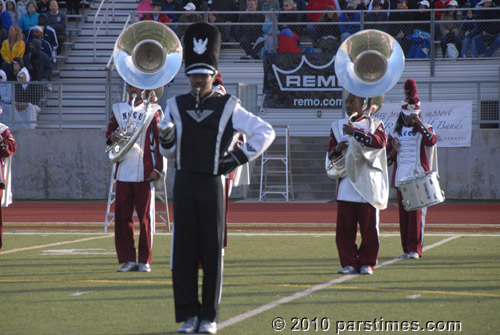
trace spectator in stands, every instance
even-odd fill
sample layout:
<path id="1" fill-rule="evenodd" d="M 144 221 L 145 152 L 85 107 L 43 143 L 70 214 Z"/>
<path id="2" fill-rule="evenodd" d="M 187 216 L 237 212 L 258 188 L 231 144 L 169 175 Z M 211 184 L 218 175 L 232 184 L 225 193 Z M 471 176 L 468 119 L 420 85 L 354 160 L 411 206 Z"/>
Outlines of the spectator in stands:
<path id="1" fill-rule="evenodd" d="M 300 40 L 299 35 L 295 32 L 288 28 L 285 28 L 279 33 L 278 38 L 278 53 L 303 53 L 299 46 Z"/>
<path id="2" fill-rule="evenodd" d="M 16 8 L 16 2 L 13 0 L 7 0 L 5 3 L 6 8 L 6 12 L 10 14 L 12 24 L 17 25 L 18 23 L 18 18 Z"/>
<path id="3" fill-rule="evenodd" d="M 50 10 L 50 0 L 38 0 L 37 3 L 38 10 L 37 8 L 38 13 L 43 14 L 45 14 L 49 12 Z"/>
<path id="4" fill-rule="evenodd" d="M 28 43 L 29 43 L 34 40 L 36 40 L 40 41 L 40 50 L 48 56 L 50 61 L 53 61 L 53 57 L 55 56 L 55 51 L 52 47 L 48 41 L 44 40 L 43 27 L 39 26 L 36 26 L 30 30 L 31 36 L 32 38 L 28 39 Z"/>
<path id="5" fill-rule="evenodd" d="M 328 23 L 336 23 L 340 20 L 337 12 L 333 6 L 328 6 L 325 12 L 321 16 L 318 22 L 326 23 L 318 26 L 318 32 L 320 37 L 313 46 L 318 47 L 324 52 L 336 52 L 340 44 L 340 39 L 341 33 L 338 25 L 334 24 L 325 24 Z"/>
<path id="6" fill-rule="evenodd" d="M 388 33 L 392 35 L 400 44 L 404 52 L 405 56 L 407 56 L 412 43 L 406 37 L 413 33 L 413 25 L 407 24 L 408 21 L 413 21 L 413 16 L 412 12 L 409 12 L 406 6 L 406 0 L 398 0 L 395 10 L 391 11 L 389 21 L 398 22 L 398 23 L 389 25 Z"/>
<path id="7" fill-rule="evenodd" d="M 7 32 L 12 24 L 12 20 L 10 15 L 5 9 L 5 4 L 3 0 L 0 0 L 0 15 L 1 25 Z"/>
<path id="8" fill-rule="evenodd" d="M 137 11 L 147 12 L 151 11 L 151 5 L 152 1 L 150 0 L 144 0 L 140 2 L 139 3 L 137 7 Z M 142 20 L 145 15 L 147 15 L 147 13 L 137 13 L 138 20 Z"/>
<path id="9" fill-rule="evenodd" d="M 307 5 L 306 10 L 309 11 L 324 11 L 329 6 L 333 6 L 335 9 L 339 10 L 340 9 L 336 7 L 334 0 L 310 0 Z M 313 13 L 306 13 L 307 17 L 308 18 L 310 22 L 318 22 L 322 14 L 321 12 L 317 12 Z"/>
<path id="10" fill-rule="evenodd" d="M 15 80 L 12 61 L 17 57 L 23 57 L 25 52 L 25 48 L 26 48 L 22 33 L 19 27 L 15 26 L 11 26 L 9 30 L 8 38 L 3 41 L 0 51 L 3 61 L 2 65 L 2 69 L 7 73 L 9 80 Z"/>
<path id="11" fill-rule="evenodd" d="M 384 12 L 379 14 L 386 16 L 386 22 L 389 18 L 390 13 L 389 10 L 391 9 L 391 5 L 389 0 L 371 0 L 368 5 L 367 10 L 371 12 L 373 9 L 374 11 L 374 3 L 376 3 L 376 2 L 380 4 L 380 9 L 386 11 Z M 387 27 L 386 25 L 386 30 L 383 31 L 387 31 Z"/>
<path id="12" fill-rule="evenodd" d="M 16 5 L 17 17 L 18 21 L 21 17 L 21 16 L 27 12 L 27 7 L 30 1 L 31 0 L 19 0 Z"/>
<path id="13" fill-rule="evenodd" d="M 238 22 L 245 23 L 255 23 L 255 25 L 243 25 L 236 27 L 235 32 L 235 39 L 240 42 L 240 46 L 242 47 L 246 54 L 247 55 L 240 58 L 245 59 L 252 59 L 252 54 L 253 44 L 262 34 L 262 26 L 265 21 L 265 17 L 263 13 L 258 12 L 258 4 L 256 0 L 247 0 L 247 10 L 244 14 L 240 14 Z"/>
<path id="14" fill-rule="evenodd" d="M 281 12 L 279 16 L 279 29 L 282 30 L 288 28 L 292 31 L 299 34 L 304 30 L 301 28 L 305 26 L 290 24 L 296 22 L 301 22 L 301 15 L 297 13 L 287 13 Z M 295 5 L 294 0 L 283 0 L 283 11 L 298 11 Z"/>
<path id="15" fill-rule="evenodd" d="M 262 36 L 257 39 L 253 44 L 250 56 L 255 59 L 259 59 L 263 58 L 263 54 L 266 52 L 274 52 L 276 48 L 274 46 L 274 37 L 276 34 L 273 23 L 273 16 L 276 12 L 269 12 L 265 14 L 265 21 L 262 27 Z"/>
<path id="16" fill-rule="evenodd" d="M 16 109 L 23 110 L 28 106 L 24 106 L 23 103 L 30 102 L 31 98 L 30 93 L 29 84 L 15 84 L 15 99 Z M 15 57 L 12 62 L 13 66 L 13 72 L 14 78 L 19 81 L 25 83 L 31 80 L 28 69 L 24 65 L 24 63 L 21 57 Z"/>
<path id="17" fill-rule="evenodd" d="M 414 29 L 412 34 L 406 36 L 406 39 L 409 40 L 410 46 L 408 53 L 408 58 L 429 58 L 430 44 L 432 40 L 430 33 L 430 11 L 426 11 L 431 6 L 427 0 L 421 0 L 418 4 L 419 12 L 413 12 L 415 22 L 416 21 L 427 21 L 413 25 Z"/>
<path id="18" fill-rule="evenodd" d="M 472 38 L 477 31 L 478 26 L 476 22 L 472 22 L 475 18 L 472 10 L 467 10 L 465 13 L 464 20 L 460 26 L 461 33 L 463 37 L 462 44 L 461 52 L 460 53 L 460 57 L 466 58 L 468 51 L 470 45 L 471 47 L 471 42 Z"/>
<path id="19" fill-rule="evenodd" d="M 313 42 L 313 47 L 318 47 L 319 42 L 321 37 L 331 36 L 336 39 L 340 39 L 340 33 L 339 26 L 335 25 L 323 24 L 329 22 L 338 22 L 339 18 L 334 6 L 332 5 L 328 5 L 320 16 L 317 22 L 318 24 L 306 26 L 307 33 L 311 38 Z"/>
<path id="20" fill-rule="evenodd" d="M 199 22 L 199 21 L 203 21 L 203 17 L 201 14 L 195 13 L 196 9 L 196 6 L 191 2 L 190 2 L 184 7 L 185 13 L 180 16 L 178 20 L 178 23 L 182 23 L 182 25 L 178 25 L 176 31 L 179 38 L 182 39 L 186 30 L 190 23 Z"/>
<path id="21" fill-rule="evenodd" d="M 371 7 L 367 12 L 364 19 L 365 23 L 365 29 L 376 29 L 382 31 L 387 32 L 389 25 L 381 23 L 379 22 L 385 22 L 388 20 L 388 16 L 386 12 L 381 12 L 382 8 L 383 9 L 381 0 L 375 0 L 370 3 Z"/>
<path id="22" fill-rule="evenodd" d="M 347 38 L 351 35 L 359 31 L 360 31 L 360 12 L 352 12 L 356 9 L 356 5 L 353 3 L 348 3 L 346 8 L 346 12 L 342 12 L 339 18 L 339 23 L 343 23 L 339 25 L 339 29 L 341 33 L 340 37 L 341 39 L 341 43 Z"/>
<path id="23" fill-rule="evenodd" d="M 172 11 L 181 12 L 183 9 L 182 3 L 178 0 L 167 0 L 162 3 L 162 10 L 165 11 Z M 170 20 L 170 22 L 177 22 L 180 15 L 181 14 L 168 13 L 170 14 L 167 14 Z"/>
<path id="24" fill-rule="evenodd" d="M 52 54 L 48 56 L 53 60 L 56 55 L 56 52 L 58 48 L 58 43 L 56 31 L 51 27 L 46 24 L 46 14 L 40 14 L 39 19 L 39 24 L 31 29 L 28 34 L 27 41 L 29 42 L 34 37 L 33 32 L 35 29 L 38 30 L 42 29 L 42 35 L 40 39 L 47 42 L 51 46 L 48 48 L 42 44 L 42 50 L 47 53 L 50 48 Z"/>
<path id="25" fill-rule="evenodd" d="M 231 23 L 237 22 L 238 18 L 238 15 L 234 13 L 220 13 L 220 11 L 228 11 L 226 12 L 234 11 L 238 11 L 239 9 L 237 0 L 217 0 L 212 2 L 211 9 L 217 12 L 217 17 L 220 22 Z M 230 41 L 231 36 L 231 32 L 234 26 L 228 25 L 223 25 L 218 27 L 221 34 L 222 42 Z"/>
<path id="26" fill-rule="evenodd" d="M 441 47 L 443 56 L 454 58 L 458 57 L 459 52 L 457 51 L 461 49 L 461 42 L 462 38 L 460 29 L 460 25 L 462 20 L 462 15 L 461 11 L 457 10 L 452 10 L 458 8 L 458 3 L 454 0 L 450 0 L 447 9 L 451 9 L 448 11 L 444 11 L 441 16 L 441 21 L 454 21 L 452 22 L 441 22 L 439 23 L 441 38 L 440 36 L 441 43 Z M 447 51 L 448 47 L 453 49 L 448 50 Z"/>
<path id="27" fill-rule="evenodd" d="M 433 4 L 433 8 L 436 9 L 435 14 L 435 19 L 438 20 L 440 19 L 443 12 L 441 11 L 436 10 L 439 9 L 447 8 L 449 3 L 452 0 L 434 0 Z"/>
<path id="28" fill-rule="evenodd" d="M 18 23 L 19 26 L 23 34 L 26 36 L 28 35 L 29 29 L 37 25 L 38 25 L 39 14 L 40 13 L 36 12 L 37 6 L 35 2 L 36 1 L 30 1 L 27 7 L 27 12 L 20 17 Z"/>
<path id="29" fill-rule="evenodd" d="M 59 11 L 59 6 L 57 0 L 52 0 L 50 3 L 50 12 L 46 14 L 46 25 L 49 26 L 55 30 L 58 42 L 57 55 L 61 54 L 62 48 L 66 39 L 66 18 L 65 14 Z"/>
<path id="30" fill-rule="evenodd" d="M 73 15 L 71 14 L 80 15 L 80 1 L 82 0 L 66 0 L 67 10 L 68 14 Z"/>
<path id="31" fill-rule="evenodd" d="M 185 0 L 184 4 L 191 3 L 195 5 L 196 11 L 208 11 L 209 9 L 208 4 L 206 0 Z"/>
<path id="32" fill-rule="evenodd" d="M 165 13 L 161 13 L 162 9 L 162 3 L 157 0 L 153 0 L 151 4 L 151 10 L 154 12 L 144 15 L 141 20 L 148 20 L 155 21 L 166 24 L 170 22 L 170 20 L 167 14 Z"/>
<path id="33" fill-rule="evenodd" d="M 485 57 L 491 57 L 496 50 L 500 45 L 500 24 L 497 22 L 480 22 L 478 25 L 478 34 L 472 38 L 471 47 L 471 57 L 476 57 L 484 54 Z M 482 10 L 479 15 L 479 20 L 500 20 L 500 10 Z M 478 3 L 477 7 L 489 8 L 493 5 L 491 0 L 482 0 Z M 491 45 L 487 49 L 487 43 L 491 43 Z"/>
<path id="34" fill-rule="evenodd" d="M 368 9 L 368 3 L 365 2 L 365 0 L 352 0 L 352 1 L 348 1 L 348 5 L 351 2 L 355 5 L 355 9 L 360 11 L 364 11 Z"/>
<path id="35" fill-rule="evenodd" d="M 19 57 L 17 57 L 13 60 L 15 76 L 20 83 L 15 85 L 15 95 L 16 119 L 20 121 L 25 121 L 26 123 L 15 127 L 18 128 L 24 128 L 33 129 L 36 127 L 36 123 L 31 123 L 37 120 L 37 115 L 40 109 L 37 105 L 39 104 L 41 97 L 41 90 L 28 83 L 31 79 L 28 71 L 24 65 L 23 60 Z"/>
<path id="36" fill-rule="evenodd" d="M 259 0 L 258 2 L 258 6 L 259 10 L 266 12 L 268 12 L 274 10 L 279 12 L 280 8 L 280 5 L 278 0 Z"/>
<path id="37" fill-rule="evenodd" d="M 430 11 L 428 11 L 430 8 L 430 4 L 428 0 L 422 0 L 418 2 L 418 7 L 419 11 L 418 12 L 414 12 L 414 20 L 417 21 L 429 21 L 431 20 Z M 415 28 L 429 32 L 430 32 L 430 23 L 427 22 L 425 23 L 415 25 Z"/>
<path id="38" fill-rule="evenodd" d="M 29 44 L 30 48 L 28 53 L 26 53 L 23 59 L 25 66 L 28 70 L 33 81 L 49 81 L 52 71 L 52 65 L 48 55 L 40 49 L 41 41 L 37 39 L 33 39 Z"/>

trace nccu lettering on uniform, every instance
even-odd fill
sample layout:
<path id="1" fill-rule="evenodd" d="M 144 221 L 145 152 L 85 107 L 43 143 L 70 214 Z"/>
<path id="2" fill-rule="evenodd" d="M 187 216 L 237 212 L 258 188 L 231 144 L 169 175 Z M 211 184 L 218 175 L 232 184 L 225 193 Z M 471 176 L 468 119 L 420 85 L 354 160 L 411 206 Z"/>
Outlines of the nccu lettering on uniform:
<path id="1" fill-rule="evenodd" d="M 224 187 L 225 179 L 223 175 L 240 165 L 256 158 L 271 145 L 275 136 L 274 130 L 268 123 L 244 109 L 237 98 L 228 94 L 223 95 L 213 91 L 213 83 L 215 79 L 220 48 L 220 35 L 216 27 L 205 22 L 198 22 L 189 26 L 184 35 L 185 74 L 189 77 L 191 92 L 167 100 L 165 115 L 159 126 L 161 146 L 160 150 L 163 155 L 175 159 L 176 171 L 173 190 L 173 208 L 175 225 L 173 241 L 171 262 L 176 322 L 185 322 L 178 330 L 182 333 L 215 333 L 218 319 L 221 292 L 223 263 L 222 252 L 225 214 Z M 198 296 L 198 267 L 200 263 L 203 269 L 202 302 Z M 241 133 L 250 139 L 239 148 L 235 147 Z"/>

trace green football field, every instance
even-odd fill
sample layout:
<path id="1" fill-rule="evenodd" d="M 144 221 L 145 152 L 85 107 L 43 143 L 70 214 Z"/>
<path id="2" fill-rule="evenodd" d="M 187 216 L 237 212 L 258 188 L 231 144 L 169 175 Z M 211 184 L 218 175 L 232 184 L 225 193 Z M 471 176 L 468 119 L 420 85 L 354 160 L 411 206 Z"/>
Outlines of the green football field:
<path id="1" fill-rule="evenodd" d="M 500 334 L 500 233 L 426 233 L 424 257 L 418 260 L 396 260 L 401 251 L 398 233 L 381 233 L 379 264 L 373 276 L 342 276 L 335 273 L 340 268 L 333 233 L 293 232 L 255 232 L 231 232 L 225 254 L 224 280 L 218 334 L 364 334 L 394 335 L 409 334 Z M 4 248 L 0 253 L 0 335 L 63 334 L 121 334 L 175 334 L 180 324 L 175 324 L 172 285 L 169 265 L 171 234 L 165 233 L 155 234 L 152 273 L 116 273 L 117 263 L 112 234 L 46 231 L 14 232 L 4 235 Z"/>

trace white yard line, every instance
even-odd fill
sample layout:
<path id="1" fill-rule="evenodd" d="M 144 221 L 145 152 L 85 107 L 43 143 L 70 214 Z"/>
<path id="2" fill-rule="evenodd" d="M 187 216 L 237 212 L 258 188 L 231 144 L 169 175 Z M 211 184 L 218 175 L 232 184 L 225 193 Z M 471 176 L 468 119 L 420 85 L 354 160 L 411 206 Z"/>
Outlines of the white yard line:
<path id="1" fill-rule="evenodd" d="M 316 285 L 312 287 L 294 294 L 263 305 L 257 308 L 233 317 L 218 324 L 218 328 L 219 330 L 250 318 L 273 308 L 307 296 L 313 293 L 329 287 L 333 285 L 338 284 L 356 277 L 360 274 L 356 274 L 354 275 L 346 275 L 321 284 Z M 453 235 L 428 246 L 424 247 L 424 251 L 439 246 L 452 240 L 462 236 L 463 235 Z M 377 268 L 395 263 L 401 259 L 395 258 L 377 265 Z"/>
<path id="2" fill-rule="evenodd" d="M 98 236 L 80 239 L 76 240 L 60 242 L 49 244 L 33 246 L 22 248 L 13 249 L 4 251 L 0 251 L 0 255 L 8 254 L 23 251 L 38 249 L 42 248 L 58 246 L 68 244 L 76 243 L 105 238 L 113 237 L 113 234 L 108 234 L 103 236 L 101 233 L 101 236 Z M 47 234 L 39 234 L 42 235 L 49 235 Z"/>

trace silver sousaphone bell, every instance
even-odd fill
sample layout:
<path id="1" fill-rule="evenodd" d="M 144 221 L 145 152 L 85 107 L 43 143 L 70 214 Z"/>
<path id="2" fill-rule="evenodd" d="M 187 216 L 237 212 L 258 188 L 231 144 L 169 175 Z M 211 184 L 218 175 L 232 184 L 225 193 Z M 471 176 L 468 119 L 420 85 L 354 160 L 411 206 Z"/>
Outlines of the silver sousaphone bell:
<path id="1" fill-rule="evenodd" d="M 366 98 L 363 108 L 363 114 L 369 117 L 374 114 L 382 107 L 384 100 L 384 94 L 392 88 L 399 80 L 403 72 L 405 59 L 403 51 L 400 46 L 398 41 L 388 34 L 379 30 L 367 29 L 352 35 L 341 44 L 335 56 L 335 72 L 340 85 L 349 92 L 358 96 Z M 329 178 L 336 179 L 345 176 L 346 172 L 345 163 L 345 153 L 332 160 L 328 159 L 328 153 L 325 160 L 325 169 Z M 357 115 L 350 115 L 348 122 Z"/>
<path id="2" fill-rule="evenodd" d="M 153 108 L 163 93 L 163 87 L 171 81 L 179 71 L 182 64 L 183 52 L 182 45 L 176 34 L 167 26 L 155 21 L 140 21 L 129 26 L 121 33 L 115 43 L 113 58 L 117 71 L 124 81 L 135 87 L 151 91 L 150 95 L 142 98 L 147 102 L 146 115 L 138 125 L 129 125 L 128 120 L 118 131 L 120 140 L 107 147 L 105 151 L 109 153 L 109 158 L 112 163 L 118 162 L 134 145 L 142 131 L 147 128 L 155 114 L 157 108 Z"/>

